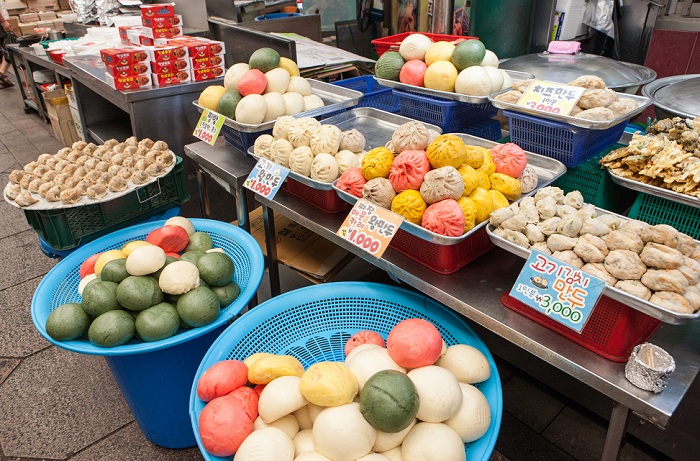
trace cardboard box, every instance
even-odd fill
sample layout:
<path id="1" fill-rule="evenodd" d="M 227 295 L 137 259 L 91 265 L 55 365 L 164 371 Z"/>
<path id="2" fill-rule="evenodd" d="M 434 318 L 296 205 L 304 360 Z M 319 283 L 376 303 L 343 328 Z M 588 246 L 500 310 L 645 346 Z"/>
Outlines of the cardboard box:
<path id="1" fill-rule="evenodd" d="M 154 39 L 168 39 L 184 35 L 183 34 L 182 26 L 166 26 L 168 27 L 154 28 L 144 27 L 142 33 L 146 37 Z"/>
<path id="2" fill-rule="evenodd" d="M 19 22 L 24 23 L 38 22 L 40 20 L 39 17 L 38 13 L 34 12 L 30 13 L 24 13 L 19 15 Z"/>
<path id="3" fill-rule="evenodd" d="M 214 67 L 218 67 L 224 64 L 224 58 L 220 55 L 221 56 L 201 57 L 190 58 L 191 68 L 194 69 L 198 69 Z"/>
<path id="4" fill-rule="evenodd" d="M 53 29 L 57 31 L 62 31 L 64 28 L 64 24 L 62 20 L 61 19 L 57 19 L 53 21 Z"/>
<path id="5" fill-rule="evenodd" d="M 8 21 L 15 35 L 19 35 L 18 32 L 20 32 L 19 22 L 19 17 L 17 16 L 10 16 L 10 17 Z"/>
<path id="6" fill-rule="evenodd" d="M 47 11 L 51 10 L 56 11 L 60 9 L 57 0 L 27 0 L 28 9 L 35 12 L 42 11 Z"/>
<path id="7" fill-rule="evenodd" d="M 192 77 L 193 81 L 203 81 L 212 80 L 224 77 L 226 70 L 224 66 L 220 66 L 208 68 L 196 69 L 192 69 Z"/>
<path id="8" fill-rule="evenodd" d="M 188 52 L 186 46 L 166 45 L 161 46 L 144 46 L 143 49 L 148 53 L 150 61 L 157 62 L 167 62 L 184 59 L 188 59 Z"/>
<path id="9" fill-rule="evenodd" d="M 52 21 L 56 19 L 57 19 L 56 13 L 53 11 L 41 11 L 37 13 L 36 13 L 41 21 Z"/>
<path id="10" fill-rule="evenodd" d="M 24 35 L 33 34 L 34 32 L 34 28 L 35 28 L 37 24 L 36 22 L 24 23 L 20 22 L 18 25 L 20 30 L 20 35 Z"/>
<path id="11" fill-rule="evenodd" d="M 186 47 L 190 58 L 218 56 L 224 55 L 225 51 L 224 42 L 204 40 L 197 40 L 189 39 L 180 41 L 176 39 L 168 42 L 174 44 L 178 43 Z"/>
<path id="12" fill-rule="evenodd" d="M 68 103 L 68 99 L 63 89 L 47 92 L 42 94 L 44 99 L 48 115 L 56 138 L 62 141 L 65 146 L 69 146 L 79 140 L 75 126 Z"/>
<path id="13" fill-rule="evenodd" d="M 110 65 L 106 65 L 106 69 L 107 73 L 113 77 L 123 77 L 145 75 L 151 73 L 151 69 L 149 64 L 145 62 L 125 65 L 118 65 L 114 66 Z"/>
<path id="14" fill-rule="evenodd" d="M 161 38 L 159 39 L 155 39 L 139 34 L 138 39 L 138 43 L 143 46 L 163 46 L 167 45 L 170 39 Z"/>
<path id="15" fill-rule="evenodd" d="M 143 62 L 147 64 L 149 60 L 149 55 L 147 51 L 142 48 L 136 47 L 126 47 L 122 48 L 113 48 L 100 50 L 101 58 L 106 65 L 118 66 L 131 65 Z"/>
<path id="16" fill-rule="evenodd" d="M 191 74 L 189 69 L 185 70 L 165 73 L 156 74 L 152 74 L 152 79 L 154 86 L 166 86 L 176 84 L 187 83 L 191 82 Z"/>
<path id="17" fill-rule="evenodd" d="M 191 66 L 189 60 L 184 59 L 182 60 L 178 60 L 166 62 L 157 62 L 151 61 L 151 69 L 153 74 L 159 74 L 175 72 L 189 70 Z"/>
<path id="18" fill-rule="evenodd" d="M 165 16 L 150 17 L 146 17 L 142 16 L 142 24 L 144 27 L 155 28 L 166 28 L 174 26 L 181 26 L 183 22 L 182 15 L 176 15 L 164 17 Z"/>
<path id="19" fill-rule="evenodd" d="M 38 21 L 36 24 L 36 28 L 40 28 L 51 29 L 53 28 L 53 21 L 47 21 L 49 20 L 45 21 Z"/>
<path id="20" fill-rule="evenodd" d="M 115 77 L 105 73 L 106 82 L 112 87 L 118 90 L 127 90 L 153 88 L 151 74 L 147 74 L 135 76 Z"/>
<path id="21" fill-rule="evenodd" d="M 79 140 L 86 141 L 85 135 L 82 128 L 82 124 L 80 115 L 75 94 L 72 88 L 72 84 L 66 84 L 65 87 L 65 92 L 68 100 L 68 104 L 70 109 L 71 114 L 76 130 Z"/>
<path id="22" fill-rule="evenodd" d="M 175 15 L 174 8 L 175 3 L 170 3 L 166 4 L 140 5 L 141 13 L 142 18 L 167 17 Z"/>
<path id="23" fill-rule="evenodd" d="M 138 45 L 138 36 L 141 32 L 141 26 L 119 26 L 118 31 L 121 43 L 125 45 Z M 137 39 L 134 41 L 133 39 Z"/>

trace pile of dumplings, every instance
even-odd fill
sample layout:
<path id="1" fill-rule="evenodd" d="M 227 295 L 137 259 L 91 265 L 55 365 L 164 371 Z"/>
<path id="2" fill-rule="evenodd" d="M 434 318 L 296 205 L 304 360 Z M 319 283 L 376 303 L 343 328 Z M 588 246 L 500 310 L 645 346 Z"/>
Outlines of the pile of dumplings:
<path id="1" fill-rule="evenodd" d="M 334 125 L 322 124 L 314 118 L 306 117 L 280 116 L 273 126 L 272 135 L 266 134 L 260 136 L 256 139 L 253 149 L 256 156 L 268 159 L 298 174 L 323 183 L 331 183 L 347 170 L 358 166 L 362 161 L 366 140 L 358 130 L 353 129 L 342 131 Z"/>
<path id="2" fill-rule="evenodd" d="M 359 166 L 345 171 L 335 184 L 336 188 L 356 197 L 365 199 L 402 216 L 407 221 L 439 235 L 451 237 L 459 237 L 487 219 L 493 210 L 508 206 L 511 201 L 518 200 L 523 192 L 528 193 L 536 188 L 538 180 L 535 170 L 528 165 L 525 152 L 513 144 L 499 145 L 490 150 L 483 147 L 466 145 L 459 136 L 452 134 L 440 134 L 428 129 L 423 123 L 411 121 L 397 127 L 385 146 L 372 149 L 365 154 Z"/>
<path id="3" fill-rule="evenodd" d="M 691 237 L 666 224 L 653 225 L 633 219 L 626 220 L 612 214 L 597 215 L 596 208 L 591 204 L 585 204 L 580 191 L 572 191 L 565 195 L 560 188 L 551 186 L 540 189 L 532 196 L 493 212 L 489 223 L 495 227 L 493 234 L 523 248 L 539 250 L 602 280 L 607 284 L 644 300 L 678 313 L 691 314 L 700 310 L 700 245 Z"/>
<path id="4" fill-rule="evenodd" d="M 5 198 L 21 207 L 31 206 L 43 199 L 50 203 L 60 203 L 64 205 L 75 205 L 84 197 L 93 200 L 103 199 L 109 192 L 116 193 L 126 190 L 130 184 L 138 186 L 151 182 L 155 178 L 165 175 L 175 163 L 176 157 L 164 141 L 156 141 L 146 138 L 139 141 L 136 137 L 131 137 L 121 143 L 114 139 L 110 139 L 102 145 L 80 141 L 73 143 L 71 147 L 63 148 L 53 155 L 45 153 L 19 170 L 12 171 L 9 176 L 10 183 L 5 189 Z"/>
<path id="5" fill-rule="evenodd" d="M 637 102 L 630 98 L 619 97 L 617 92 L 606 87 L 605 83 L 600 77 L 593 75 L 582 75 L 566 85 L 587 88 L 569 115 L 586 120 L 597 121 L 610 121 L 629 113 L 638 107 Z M 499 101 L 516 104 L 534 79 L 528 79 L 512 83 L 512 89 L 495 97 Z"/>

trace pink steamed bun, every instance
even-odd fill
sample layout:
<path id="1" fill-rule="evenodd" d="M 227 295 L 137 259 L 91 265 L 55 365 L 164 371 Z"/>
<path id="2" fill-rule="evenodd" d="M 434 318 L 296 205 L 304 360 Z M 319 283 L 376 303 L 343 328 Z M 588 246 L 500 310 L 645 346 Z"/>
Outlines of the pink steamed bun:
<path id="1" fill-rule="evenodd" d="M 345 345 L 344 350 L 346 356 L 356 347 L 363 344 L 375 344 L 383 348 L 385 347 L 385 343 L 383 339 L 380 334 L 374 331 L 367 330 L 363 330 L 356 333 L 347 341 Z"/>
<path id="2" fill-rule="evenodd" d="M 357 167 L 346 170 L 339 178 L 336 183 L 336 187 L 356 197 L 361 198 L 362 194 L 363 188 L 367 181 L 363 175 L 361 168 Z"/>
<path id="3" fill-rule="evenodd" d="M 254 419 L 250 418 L 246 410 L 239 400 L 229 394 L 215 399 L 207 403 L 200 413 L 199 422 L 199 430 L 202 443 L 207 452 L 215 456 L 227 457 L 234 455 L 246 437 L 252 433 Z"/>
<path id="4" fill-rule="evenodd" d="M 498 144 L 491 149 L 491 155 L 496 168 L 496 172 L 505 174 L 514 178 L 520 177 L 527 165 L 527 157 L 523 149 L 513 143 L 507 143 L 505 144 Z"/>
<path id="5" fill-rule="evenodd" d="M 427 207 L 423 215 L 421 223 L 422 227 L 437 234 L 454 237 L 463 235 L 465 218 L 462 210 L 457 201 L 450 199 L 445 199 Z"/>
<path id="6" fill-rule="evenodd" d="M 424 86 L 424 76 L 427 69 L 426 63 L 421 60 L 408 60 L 402 67 L 400 71 L 399 78 L 401 83 L 422 87 Z"/>
<path id="7" fill-rule="evenodd" d="M 397 365 L 407 368 L 415 368 L 432 365 L 436 362 L 442 352 L 443 342 L 440 333 L 433 324 L 423 319 L 411 318 L 402 321 L 395 325 L 387 337 L 387 352 Z"/>
<path id="8" fill-rule="evenodd" d="M 227 394 L 244 385 L 247 383 L 248 368 L 243 362 L 236 360 L 224 360 L 214 364 L 201 375 L 197 385 L 197 395 L 202 401 L 207 402 Z"/>
<path id="9" fill-rule="evenodd" d="M 399 193 L 409 189 L 415 190 L 419 190 L 425 174 L 430 170 L 430 163 L 424 150 L 405 150 L 395 157 L 390 169 L 389 180 L 395 190 Z"/>

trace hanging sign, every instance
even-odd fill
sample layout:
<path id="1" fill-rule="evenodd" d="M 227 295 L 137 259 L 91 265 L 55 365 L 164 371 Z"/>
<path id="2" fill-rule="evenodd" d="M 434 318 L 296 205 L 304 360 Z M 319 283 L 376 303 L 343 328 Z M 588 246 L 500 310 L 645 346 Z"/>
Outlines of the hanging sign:
<path id="1" fill-rule="evenodd" d="M 514 298 L 554 320 L 580 333 L 584 327 L 605 286 L 605 282 L 559 260 L 536 250 L 532 250 L 530 255 L 520 273 L 510 294 Z"/>
<path id="2" fill-rule="evenodd" d="M 249 174 L 243 185 L 250 190 L 268 199 L 272 199 L 280 188 L 289 173 L 289 170 L 264 158 L 260 158 Z"/>
<path id="3" fill-rule="evenodd" d="M 586 89 L 582 87 L 570 86 L 563 84 L 535 79 L 520 98 L 516 105 L 531 109 L 548 113 L 559 115 L 569 115 Z"/>
<path id="4" fill-rule="evenodd" d="M 359 199 L 355 204 L 337 232 L 338 235 L 359 248 L 371 254 L 377 258 L 381 258 L 384 252 L 403 221 L 403 217 L 363 199 Z"/>
<path id="5" fill-rule="evenodd" d="M 226 118 L 222 115 L 207 109 L 204 109 L 192 135 L 211 145 L 214 145 Z"/>

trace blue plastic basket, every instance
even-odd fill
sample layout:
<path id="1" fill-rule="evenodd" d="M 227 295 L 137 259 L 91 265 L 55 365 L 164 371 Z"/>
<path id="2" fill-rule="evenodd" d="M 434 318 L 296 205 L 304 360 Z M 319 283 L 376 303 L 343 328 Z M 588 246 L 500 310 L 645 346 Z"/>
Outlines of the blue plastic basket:
<path id="1" fill-rule="evenodd" d="M 222 309 L 219 318 L 207 326 L 180 331 L 173 337 L 153 342 L 145 342 L 135 339 L 124 345 L 111 348 L 105 348 L 93 345 L 88 340 L 56 341 L 47 334 L 45 324 L 50 312 L 60 305 L 70 302 L 81 302 L 77 290 L 80 279 L 79 268 L 84 260 L 95 253 L 120 248 L 129 241 L 145 238 L 149 232 L 164 225 L 164 221 L 144 223 L 115 232 L 84 245 L 59 262 L 44 278 L 36 289 L 31 306 L 32 319 L 36 328 L 45 339 L 58 347 L 79 353 L 104 356 L 144 435 L 155 444 L 170 448 L 193 447 L 196 443 L 189 421 L 188 401 L 191 385 L 198 367 L 207 350 L 229 322 L 244 309 L 255 294 L 263 276 L 264 262 L 260 247 L 251 235 L 231 224 L 203 219 L 190 219 L 197 230 L 207 232 L 212 238 L 215 247 L 221 248 L 233 259 L 235 268 L 234 279 L 241 289 L 239 296 L 232 304 Z"/>
<path id="2" fill-rule="evenodd" d="M 490 103 L 473 104 L 432 97 L 394 89 L 394 94 L 399 98 L 400 110 L 401 115 L 438 126 L 446 133 L 453 132 L 461 132 L 466 127 L 483 121 L 496 115 L 499 110 Z"/>
<path id="3" fill-rule="evenodd" d="M 272 134 L 272 129 L 255 132 L 241 132 L 232 127 L 225 125 L 223 125 L 221 129 L 221 133 L 228 144 L 248 156 L 248 148 L 254 145 L 256 139 L 263 134 Z"/>
<path id="4" fill-rule="evenodd" d="M 460 131 L 463 133 L 494 141 L 498 141 L 502 138 L 501 125 L 499 121 L 494 119 L 488 119 L 481 122 L 465 127 Z"/>
<path id="5" fill-rule="evenodd" d="M 333 82 L 333 84 L 361 92 L 364 96 L 360 101 L 357 107 L 370 107 L 394 113 L 399 112 L 400 108 L 399 99 L 392 91 L 392 89 L 381 85 L 377 83 L 373 76 L 361 76 L 340 80 Z"/>
<path id="6" fill-rule="evenodd" d="M 519 145 L 522 149 L 550 157 L 560 161 L 568 167 L 575 167 L 598 154 L 611 145 L 617 142 L 622 135 L 627 125 L 626 121 L 604 130 L 596 130 L 578 127 L 564 123 L 545 119 L 513 111 L 503 110 L 502 112 L 508 119 L 511 142 Z"/>
<path id="7" fill-rule="evenodd" d="M 476 385 L 484 394 L 490 406 L 492 419 L 488 431 L 480 439 L 465 445 L 469 461 L 488 460 L 496 443 L 500 427 L 503 407 L 501 382 L 495 363 L 487 347 L 462 317 L 426 296 L 404 289 L 375 283 L 343 282 L 306 287 L 283 294 L 265 302 L 237 319 L 213 344 L 202 361 L 193 384 L 190 396 L 190 409 L 191 421 L 198 444 L 205 460 L 215 461 L 228 459 L 211 455 L 203 448 L 198 425 L 200 413 L 206 404 L 197 397 L 196 390 L 199 377 L 210 367 L 221 360 L 234 359 L 243 360 L 255 352 L 264 352 L 293 355 L 306 367 L 321 361 L 345 361 L 344 346 L 352 334 L 365 329 L 377 331 L 385 338 L 396 323 L 409 318 L 425 318 L 437 327 L 447 345 L 468 344 L 480 350 L 488 360 L 491 368 L 491 378 Z"/>

